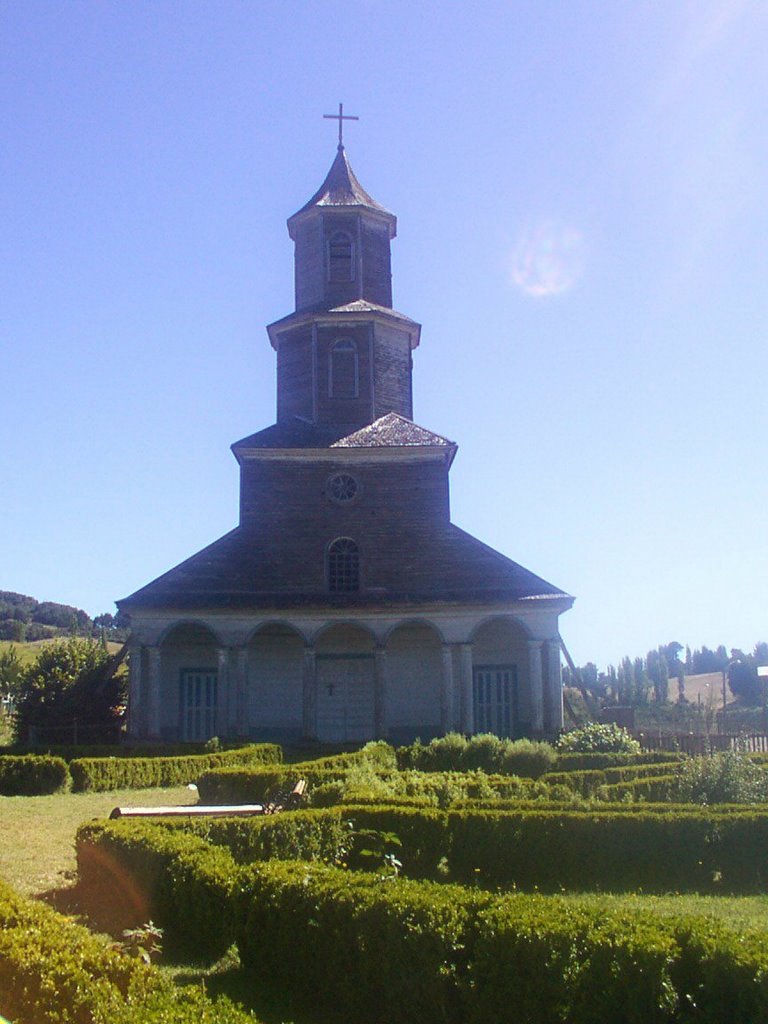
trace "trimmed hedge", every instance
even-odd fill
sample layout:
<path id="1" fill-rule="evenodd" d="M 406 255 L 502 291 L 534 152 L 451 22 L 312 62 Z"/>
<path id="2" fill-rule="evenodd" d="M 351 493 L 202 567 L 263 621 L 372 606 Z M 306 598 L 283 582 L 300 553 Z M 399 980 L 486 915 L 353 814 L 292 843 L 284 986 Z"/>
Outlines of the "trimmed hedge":
<path id="1" fill-rule="evenodd" d="M 646 801 L 660 803 L 667 803 L 673 800 L 679 785 L 679 776 L 672 774 L 662 774 L 629 781 L 619 782 L 603 786 L 599 791 L 600 797 L 610 801 L 629 799 L 633 801 Z"/>
<path id="2" fill-rule="evenodd" d="M 58 757 L 30 755 L 14 756 L 0 756 L 0 796 L 29 796 L 50 794 L 66 788 L 70 781 L 66 762 Z"/>
<path id="3" fill-rule="evenodd" d="M 0 1013 L 20 1024 L 203 1024 L 254 1024 L 254 1019 L 225 1000 L 212 1002 L 201 988 L 190 987 L 179 990 L 156 969 L 112 949 L 86 929 L 61 916 L 44 904 L 18 896 L 0 882 Z"/>
<path id="4" fill-rule="evenodd" d="M 123 927 L 135 927 L 151 919 L 164 929 L 164 948 L 171 956 L 206 963 L 216 962 L 233 942 L 234 927 L 230 911 L 232 892 L 237 880 L 237 868 L 228 850 L 210 844 L 198 836 L 144 822 L 128 820 L 124 822 L 86 824 L 78 830 L 76 843 L 79 878 L 90 900 L 95 903 L 106 902 Z"/>
<path id="5" fill-rule="evenodd" d="M 258 984 L 291 993 L 298 1007 L 320 1007 L 339 1013 L 344 1019 L 393 1024 L 501 1024 L 506 1021 L 640 1024 L 688 1021 L 700 1024 L 749 1024 L 768 1019 L 768 934 L 738 935 L 710 920 L 685 916 L 656 919 L 651 913 L 591 906 L 584 900 L 518 894 L 500 897 L 459 887 L 402 881 L 383 885 L 375 879 L 316 865 L 261 864 L 246 873 L 238 901 L 238 945 L 243 965 Z"/>
<path id="6" fill-rule="evenodd" d="M 70 762 L 69 769 L 72 778 L 74 791 L 105 791 L 124 788 L 168 787 L 182 785 L 195 781 L 208 770 L 229 765 L 248 765 L 279 764 L 282 757 L 281 747 L 274 744 L 255 744 L 223 752 L 172 757 L 139 757 L 79 758 Z"/>
<path id="7" fill-rule="evenodd" d="M 458 733 L 450 733 L 444 736 L 435 738 L 425 745 L 418 740 L 408 746 L 396 749 L 397 767 L 402 770 L 413 770 L 425 772 L 463 772 L 475 770 L 507 776 L 514 775 L 535 779 L 555 766 L 557 755 L 554 748 L 548 743 L 528 739 L 510 740 L 486 733 L 468 737 Z"/>
<path id="8" fill-rule="evenodd" d="M 239 863 L 269 857 L 293 857 L 336 862 L 345 849 L 347 863 L 359 864 L 359 846 L 344 825 L 351 821 L 353 832 L 395 833 L 401 844 L 395 851 L 408 877 L 451 881 L 486 887 L 512 886 L 525 891 L 617 891 L 733 893 L 763 892 L 768 882 L 768 814 L 766 810 L 698 807 L 644 809 L 578 810 L 462 810 L 364 805 L 300 811 L 273 817 L 171 823 L 166 830 L 225 846 Z M 111 829 L 111 836 L 134 835 L 121 829 L 137 823 L 117 822 L 110 825 L 84 826 L 79 835 L 93 835 L 92 829 Z"/>
<path id="9" fill-rule="evenodd" d="M 564 772 L 652 764 L 666 764 L 685 761 L 688 755 L 667 751 L 648 751 L 637 754 L 601 753 L 559 753 L 555 767 L 556 772 Z"/>
<path id="10" fill-rule="evenodd" d="M 647 777 L 654 777 L 673 774 L 679 767 L 679 762 L 671 762 L 667 764 L 647 764 L 584 770 L 549 772 L 539 780 L 549 785 L 565 785 L 584 796 L 591 796 L 602 786 L 623 782 L 630 782 Z"/>
<path id="11" fill-rule="evenodd" d="M 768 932 L 734 932 L 712 919 L 597 905 L 585 898 L 518 894 L 503 896 L 479 889 L 366 875 L 305 862 L 269 862 L 242 868 L 209 847 L 208 859 L 201 858 L 204 841 L 174 825 L 116 822 L 82 827 L 79 838 L 115 855 L 125 876 L 142 869 L 141 858 L 151 861 L 158 887 L 167 873 L 178 900 L 195 901 L 203 891 L 219 891 L 219 914 L 192 921 L 181 904 L 167 906 L 173 933 L 192 928 L 196 942 L 210 941 L 203 928 L 225 930 L 220 946 L 230 939 L 232 923 L 243 966 L 256 984 L 293 1001 L 287 1009 L 318 1008 L 364 1024 L 412 1024 L 505 1024 L 513 1007 L 516 1020 L 550 1024 L 681 1022 L 746 1024 L 768 1019 Z M 423 845 L 447 838 L 460 815 L 383 810 L 379 815 L 359 811 L 357 827 L 398 826 L 412 843 L 420 827 Z M 316 821 L 337 811 L 308 811 L 260 822 L 212 822 L 211 834 L 236 829 L 242 846 L 245 832 L 290 827 L 289 822 Z M 502 847 L 510 835 L 486 833 Z M 735 848 L 743 844 L 744 834 L 731 836 Z M 582 815 L 578 827 L 590 826 L 589 816 Z M 657 843 L 664 834 L 640 836 Z M 554 837 L 542 834 L 542 850 Z M 184 873 L 183 866 L 194 861 L 194 872 Z M 638 839 L 637 832 L 625 837 L 627 844 Z M 600 837 L 588 836 L 593 850 Z M 625 816 L 621 824 L 639 825 Z M 696 841 L 695 831 L 682 838 Z"/>

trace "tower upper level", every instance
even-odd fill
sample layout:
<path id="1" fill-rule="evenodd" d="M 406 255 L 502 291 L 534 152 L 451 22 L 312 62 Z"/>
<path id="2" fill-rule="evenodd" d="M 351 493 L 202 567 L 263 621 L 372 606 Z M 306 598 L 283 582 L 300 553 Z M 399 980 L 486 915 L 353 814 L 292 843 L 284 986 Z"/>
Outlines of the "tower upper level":
<path id="1" fill-rule="evenodd" d="M 332 309 L 359 300 L 364 300 L 386 308 L 392 308 L 390 241 L 396 234 L 397 218 L 373 199 L 360 184 L 351 168 L 341 141 L 336 156 L 323 183 L 309 201 L 287 221 L 289 234 L 295 244 L 295 304 L 297 312 Z"/>

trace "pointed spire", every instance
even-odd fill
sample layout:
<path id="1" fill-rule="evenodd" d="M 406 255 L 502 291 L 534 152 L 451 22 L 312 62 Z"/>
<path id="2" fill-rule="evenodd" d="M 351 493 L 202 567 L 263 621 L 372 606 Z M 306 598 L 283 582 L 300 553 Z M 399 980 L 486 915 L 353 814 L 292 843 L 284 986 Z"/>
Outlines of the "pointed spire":
<path id="1" fill-rule="evenodd" d="M 385 217 L 391 221 L 390 238 L 395 236 L 396 217 L 370 196 L 358 181 L 349 163 L 343 144 L 339 143 L 335 158 L 325 179 L 320 187 L 308 202 L 288 219 L 289 230 L 293 220 L 314 208 L 321 207 L 362 207 Z"/>

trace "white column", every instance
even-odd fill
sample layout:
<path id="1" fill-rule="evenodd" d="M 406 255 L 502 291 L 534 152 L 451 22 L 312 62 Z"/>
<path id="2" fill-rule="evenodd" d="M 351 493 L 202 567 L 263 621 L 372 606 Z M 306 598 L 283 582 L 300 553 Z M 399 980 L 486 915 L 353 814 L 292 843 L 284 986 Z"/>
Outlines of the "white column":
<path id="1" fill-rule="evenodd" d="M 160 712 L 161 690 L 161 648 L 157 646 L 148 646 L 147 650 L 148 654 L 148 681 L 146 699 L 146 733 L 149 738 L 160 739 Z"/>
<path id="2" fill-rule="evenodd" d="M 230 719 L 232 702 L 230 690 L 229 655 L 229 648 L 221 646 L 217 648 L 217 686 L 218 692 L 216 714 L 216 733 L 223 738 L 230 736 Z"/>
<path id="3" fill-rule="evenodd" d="M 531 726 L 534 734 L 541 734 L 544 730 L 542 651 L 543 642 L 538 640 L 528 640 L 529 669 L 529 687 L 532 713 Z"/>
<path id="4" fill-rule="evenodd" d="M 547 730 L 553 733 L 563 729 L 563 700 L 561 666 L 561 644 L 559 639 L 551 639 L 546 642 L 547 662 L 547 678 L 546 683 L 548 698 L 548 716 L 546 722 Z"/>
<path id="5" fill-rule="evenodd" d="M 242 645 L 237 648 L 236 667 L 236 690 L 235 709 L 236 721 L 235 735 L 244 737 L 248 736 L 249 722 L 248 691 L 248 645 Z"/>
<path id="6" fill-rule="evenodd" d="M 460 654 L 460 681 L 461 713 L 461 731 L 468 735 L 474 734 L 473 667 L 473 649 L 471 643 L 463 643 L 458 645 Z"/>
<path id="7" fill-rule="evenodd" d="M 144 713 L 142 687 L 142 646 L 137 643 L 131 643 L 129 650 L 129 686 L 127 710 L 128 715 L 127 732 L 129 736 L 136 737 L 141 736 L 144 730 L 143 725 Z"/>
<path id="8" fill-rule="evenodd" d="M 447 644 L 442 644 L 442 670 L 440 704 L 440 726 L 442 735 L 450 732 L 453 724 L 453 658 L 451 646 Z"/>
<path id="9" fill-rule="evenodd" d="M 374 734 L 377 739 L 386 739 L 388 729 L 386 699 L 387 667 L 386 650 L 384 646 L 376 646 L 374 653 Z"/>
<path id="10" fill-rule="evenodd" d="M 317 733 L 316 690 L 316 653 L 313 645 L 306 645 L 304 649 L 303 678 L 303 732 L 305 738 L 314 739 Z"/>

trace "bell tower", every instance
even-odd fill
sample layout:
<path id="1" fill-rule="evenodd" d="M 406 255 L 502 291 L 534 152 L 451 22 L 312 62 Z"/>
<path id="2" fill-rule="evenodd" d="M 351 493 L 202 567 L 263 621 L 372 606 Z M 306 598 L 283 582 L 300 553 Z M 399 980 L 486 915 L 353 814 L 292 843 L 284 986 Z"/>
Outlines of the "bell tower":
<path id="1" fill-rule="evenodd" d="M 392 411 L 412 419 L 411 352 L 419 344 L 420 325 L 392 308 L 390 243 L 396 234 L 397 219 L 362 188 L 348 161 L 340 132 L 344 116 L 340 105 L 338 150 L 328 173 L 314 196 L 286 222 L 294 247 L 295 312 L 268 327 L 269 338 L 277 353 L 277 421 L 293 418 L 344 432 L 355 431 Z"/>

